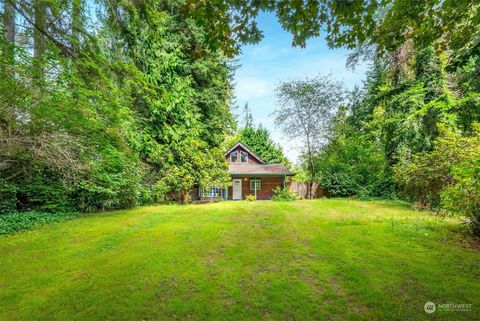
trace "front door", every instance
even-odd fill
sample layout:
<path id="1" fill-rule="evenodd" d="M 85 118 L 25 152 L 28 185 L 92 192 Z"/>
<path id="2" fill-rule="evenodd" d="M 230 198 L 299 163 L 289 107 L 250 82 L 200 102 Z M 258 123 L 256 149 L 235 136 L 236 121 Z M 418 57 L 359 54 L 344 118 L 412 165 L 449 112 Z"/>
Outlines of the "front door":
<path id="1" fill-rule="evenodd" d="M 242 180 L 240 179 L 233 179 L 232 198 L 234 200 L 241 200 L 242 198 Z"/>

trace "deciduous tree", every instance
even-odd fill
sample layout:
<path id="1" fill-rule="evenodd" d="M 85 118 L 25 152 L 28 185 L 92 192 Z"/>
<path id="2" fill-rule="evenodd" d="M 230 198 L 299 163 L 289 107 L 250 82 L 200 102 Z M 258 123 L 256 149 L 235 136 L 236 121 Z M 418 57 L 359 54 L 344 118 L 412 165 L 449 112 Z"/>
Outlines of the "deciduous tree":
<path id="1" fill-rule="evenodd" d="M 344 101 L 344 92 L 343 85 L 339 82 L 332 80 L 330 76 L 321 76 L 314 78 L 308 78 L 304 80 L 295 80 L 281 83 L 277 89 L 277 96 L 279 107 L 274 114 L 275 118 L 275 122 L 289 138 L 300 142 L 301 146 L 302 157 L 309 175 L 308 179 L 310 184 L 309 195 L 311 197 L 312 184 L 315 180 L 317 169 L 315 161 L 315 157 L 320 149 L 325 143 L 326 129 L 330 121 Z"/>

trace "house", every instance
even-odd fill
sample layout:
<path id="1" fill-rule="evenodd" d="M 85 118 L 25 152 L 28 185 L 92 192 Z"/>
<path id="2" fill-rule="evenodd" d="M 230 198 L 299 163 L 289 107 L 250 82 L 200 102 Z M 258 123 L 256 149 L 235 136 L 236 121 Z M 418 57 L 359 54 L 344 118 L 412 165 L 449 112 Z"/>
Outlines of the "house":
<path id="1" fill-rule="evenodd" d="M 282 164 L 268 164 L 241 142 L 237 142 L 234 146 L 223 154 L 229 164 L 229 173 L 233 183 L 227 188 L 213 187 L 198 189 L 198 199 L 203 200 L 214 200 L 218 199 L 233 200 L 238 200 L 245 199 L 245 195 L 255 195 L 258 200 L 268 200 L 274 195 L 273 191 L 276 187 L 287 188 L 290 186 L 291 178 L 294 174 L 287 167 Z"/>

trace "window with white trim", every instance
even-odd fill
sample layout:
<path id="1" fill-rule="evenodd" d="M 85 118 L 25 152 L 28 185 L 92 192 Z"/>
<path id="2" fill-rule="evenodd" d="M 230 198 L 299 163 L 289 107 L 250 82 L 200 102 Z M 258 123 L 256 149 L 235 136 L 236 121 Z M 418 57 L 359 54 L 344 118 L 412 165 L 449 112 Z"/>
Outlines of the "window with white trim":
<path id="1" fill-rule="evenodd" d="M 231 153 L 230 156 L 230 162 L 233 163 L 237 162 L 237 151 L 235 151 Z"/>
<path id="2" fill-rule="evenodd" d="M 222 188 L 217 186 L 213 186 L 215 187 L 207 187 L 202 190 L 201 196 L 204 197 L 221 197 L 222 195 Z"/>
<path id="3" fill-rule="evenodd" d="M 243 151 L 240 151 L 240 160 L 243 164 L 244 163 L 248 162 L 248 153 Z"/>
<path id="4" fill-rule="evenodd" d="M 261 189 L 261 180 L 259 179 L 251 179 L 250 182 L 250 190 L 257 190 L 257 191 Z"/>

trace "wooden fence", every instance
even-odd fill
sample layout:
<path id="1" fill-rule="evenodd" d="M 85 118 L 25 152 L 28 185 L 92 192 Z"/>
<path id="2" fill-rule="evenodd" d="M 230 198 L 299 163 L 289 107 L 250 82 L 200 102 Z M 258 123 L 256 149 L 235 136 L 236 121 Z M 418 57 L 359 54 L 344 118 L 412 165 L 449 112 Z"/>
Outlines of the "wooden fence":
<path id="1" fill-rule="evenodd" d="M 291 182 L 290 187 L 290 191 L 294 193 L 299 197 L 302 199 L 308 198 L 309 193 L 308 192 L 310 186 L 307 183 Z M 325 192 L 322 187 L 321 187 L 316 183 L 315 182 L 312 186 L 312 198 L 318 198 L 324 196 L 325 196 Z"/>

